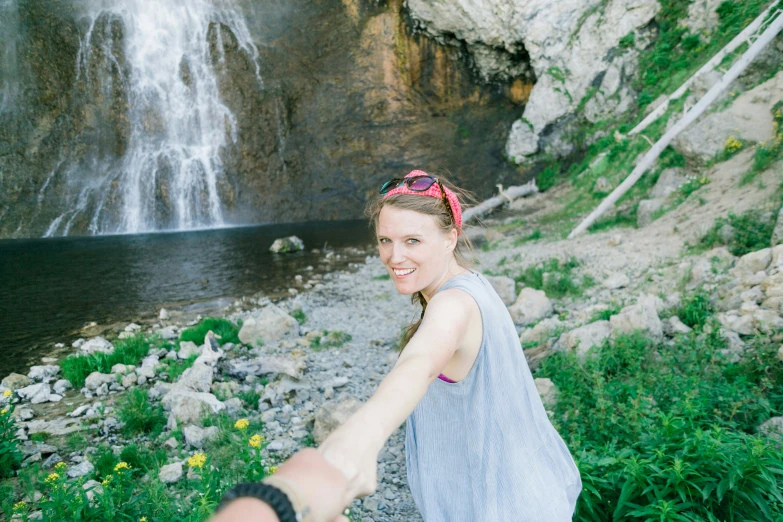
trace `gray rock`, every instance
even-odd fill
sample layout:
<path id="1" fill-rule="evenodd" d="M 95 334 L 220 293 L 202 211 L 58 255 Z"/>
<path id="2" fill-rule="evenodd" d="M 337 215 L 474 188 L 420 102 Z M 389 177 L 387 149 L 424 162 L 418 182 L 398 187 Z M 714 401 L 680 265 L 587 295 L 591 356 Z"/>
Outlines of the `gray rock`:
<path id="1" fill-rule="evenodd" d="M 603 320 L 588 324 L 561 335 L 556 345 L 558 349 L 571 350 L 576 350 L 581 357 L 585 357 L 589 350 L 596 346 L 600 346 L 611 334 L 612 330 L 610 321 Z"/>
<path id="2" fill-rule="evenodd" d="M 202 448 L 206 442 L 213 440 L 219 435 L 219 431 L 218 427 L 214 426 L 203 428 L 193 425 L 189 425 L 184 427 L 182 431 L 185 439 L 185 443 L 195 448 Z"/>
<path id="3" fill-rule="evenodd" d="M 92 480 L 87 481 L 82 485 L 82 489 L 85 491 L 85 495 L 90 503 L 94 500 L 96 495 L 103 495 L 103 488 L 100 482 L 90 479 Z"/>
<path id="4" fill-rule="evenodd" d="M 186 369 L 177 381 L 178 385 L 193 391 L 206 393 L 210 391 L 212 383 L 214 371 L 212 367 L 197 360 L 190 368 Z"/>
<path id="5" fill-rule="evenodd" d="M 225 406 L 227 414 L 233 417 L 239 415 L 244 409 L 244 405 L 241 399 L 234 397 L 228 399 L 223 402 Z"/>
<path id="6" fill-rule="evenodd" d="M 515 283 L 513 279 L 503 276 L 485 276 L 501 299 L 506 306 L 512 305 L 516 299 Z"/>
<path id="7" fill-rule="evenodd" d="M 20 421 L 26 421 L 31 419 L 34 417 L 34 413 L 32 409 L 28 406 L 19 406 L 15 408 L 13 414 L 16 419 Z"/>
<path id="8" fill-rule="evenodd" d="M 626 275 L 620 272 L 616 272 L 611 275 L 602 283 L 604 287 L 613 290 L 623 288 L 630 284 L 630 278 Z"/>
<path id="9" fill-rule="evenodd" d="M 745 344 L 736 332 L 730 331 L 722 327 L 719 331 L 720 336 L 726 340 L 727 344 L 726 348 L 718 350 L 721 354 L 728 358 L 729 362 L 734 363 L 738 362 L 741 358 L 745 351 Z"/>
<path id="10" fill-rule="evenodd" d="M 2 380 L 2 386 L 13 390 L 27 386 L 33 383 L 32 379 L 24 375 L 16 373 L 11 373 Z"/>
<path id="11" fill-rule="evenodd" d="M 165 447 L 172 450 L 176 449 L 179 447 L 179 443 L 176 438 L 172 437 L 171 437 L 165 441 L 164 444 Z"/>
<path id="12" fill-rule="evenodd" d="M 546 340 L 557 332 L 557 330 L 563 327 L 561 321 L 556 317 L 540 320 L 534 327 L 525 329 L 520 336 L 520 342 L 524 344 L 527 343 L 536 342 L 540 343 Z"/>
<path id="13" fill-rule="evenodd" d="M 95 467 L 87 460 L 83 460 L 83 461 L 67 470 L 67 476 L 70 478 L 77 478 L 85 476 L 93 472 Z"/>
<path id="14" fill-rule="evenodd" d="M 529 287 L 522 289 L 515 303 L 509 307 L 509 311 L 513 320 L 516 324 L 525 325 L 530 324 L 550 316 L 554 311 L 553 305 L 544 292 L 540 290 L 536 290 Z"/>
<path id="15" fill-rule="evenodd" d="M 665 199 L 671 194 L 677 191 L 682 184 L 685 183 L 686 179 L 683 169 L 677 168 L 669 168 L 662 171 L 655 185 L 650 193 L 650 199 Z"/>
<path id="16" fill-rule="evenodd" d="M 771 438 L 777 439 L 778 441 L 783 442 L 783 415 L 771 418 L 759 425 L 757 430 L 759 433 Z"/>
<path id="17" fill-rule="evenodd" d="M 354 397 L 346 393 L 343 393 L 335 399 L 324 403 L 318 410 L 315 415 L 315 421 L 313 433 L 313 438 L 317 444 L 321 444 L 328 436 L 333 431 L 341 425 L 357 410 L 361 407 L 361 402 Z"/>
<path id="18" fill-rule="evenodd" d="M 191 357 L 200 355 L 202 349 L 193 342 L 189 341 L 180 341 L 180 347 L 178 353 L 178 357 L 181 359 L 186 359 Z"/>
<path id="19" fill-rule="evenodd" d="M 754 332 L 754 320 L 752 315 L 739 315 L 735 313 L 719 313 L 716 316 L 721 325 L 728 330 L 741 335 L 752 335 Z"/>
<path id="20" fill-rule="evenodd" d="M 107 386 L 115 381 L 114 375 L 110 374 L 104 374 L 96 371 L 91 373 L 85 380 L 85 388 L 89 390 L 94 391 L 103 385 Z"/>
<path id="21" fill-rule="evenodd" d="M 251 359 L 243 360 L 239 359 L 233 360 L 229 363 L 228 370 L 229 374 L 233 376 L 243 378 L 249 375 L 270 375 L 281 374 L 288 375 L 296 379 L 301 378 L 306 367 L 305 362 L 299 359 L 295 359 L 291 357 L 270 355 L 266 356 L 262 355 Z"/>
<path id="22" fill-rule="evenodd" d="M 259 344 L 267 344 L 279 341 L 285 338 L 296 337 L 299 335 L 299 323 L 292 317 L 280 308 L 273 304 L 269 304 L 263 308 L 249 315 L 244 318 L 243 324 L 238 336 L 242 343 L 255 345 Z"/>
<path id="23" fill-rule="evenodd" d="M 57 453 L 54 453 L 48 457 L 41 465 L 45 468 L 50 468 L 52 467 L 63 460 Z"/>
<path id="24" fill-rule="evenodd" d="M 90 409 L 90 405 L 86 404 L 78 407 L 72 412 L 68 413 L 67 415 L 71 417 L 79 417 Z"/>
<path id="25" fill-rule="evenodd" d="M 749 253 L 739 258 L 732 272 L 749 272 L 753 274 L 767 269 L 772 260 L 772 251 L 770 247 L 759 251 Z"/>
<path id="26" fill-rule="evenodd" d="M 51 394 L 51 389 L 49 384 L 44 383 L 40 383 L 27 386 L 16 390 L 17 395 L 22 399 L 28 401 L 33 404 L 38 404 L 48 402 Z"/>
<path id="27" fill-rule="evenodd" d="M 773 230 L 771 238 L 771 242 L 770 246 L 773 247 L 783 243 L 783 207 L 781 207 L 776 220 L 776 224 Z"/>
<path id="28" fill-rule="evenodd" d="M 53 390 L 56 394 L 63 395 L 65 391 L 69 390 L 73 388 L 72 384 L 68 380 L 64 379 L 59 379 L 61 380 L 57 380 L 53 386 Z"/>
<path id="29" fill-rule="evenodd" d="M 539 149 L 539 136 L 533 131 L 532 126 L 526 122 L 521 120 L 517 120 L 513 124 L 508 137 L 505 148 L 506 156 L 512 161 L 517 164 L 526 163 L 530 161 L 529 157 L 537 153 Z"/>
<path id="30" fill-rule="evenodd" d="M 279 238 L 274 241 L 269 250 L 274 253 L 289 253 L 304 250 L 304 244 L 302 240 L 295 236 L 290 236 L 286 238 Z"/>
<path id="31" fill-rule="evenodd" d="M 168 484 L 178 482 L 182 478 L 183 474 L 183 466 L 182 462 L 177 462 L 162 466 L 160 469 L 158 477 L 161 482 Z"/>
<path id="32" fill-rule="evenodd" d="M 168 326 L 158 330 L 156 332 L 162 339 L 169 340 L 178 339 L 179 335 L 176 329 L 172 326 Z"/>
<path id="33" fill-rule="evenodd" d="M 28 422 L 27 426 L 28 434 L 43 433 L 48 433 L 52 435 L 66 435 L 84 429 L 84 427 L 77 419 L 57 418 L 52 420 L 47 420 L 41 419 Z"/>
<path id="34" fill-rule="evenodd" d="M 134 373 L 130 373 L 122 376 L 121 384 L 123 388 L 129 388 L 135 385 L 138 380 L 138 376 Z"/>
<path id="35" fill-rule="evenodd" d="M 612 335 L 625 334 L 629 334 L 637 330 L 648 332 L 652 336 L 658 338 L 662 337 L 663 333 L 663 327 L 657 311 L 662 304 L 657 296 L 648 295 L 640 297 L 636 304 L 624 308 L 616 315 L 610 317 L 610 322 L 612 330 Z"/>
<path id="36" fill-rule="evenodd" d="M 693 330 L 686 325 L 676 316 L 672 316 L 667 320 L 663 321 L 663 326 L 664 334 L 671 337 L 677 334 L 686 334 Z"/>
<path id="37" fill-rule="evenodd" d="M 640 201 L 637 210 L 637 227 L 642 228 L 652 223 L 654 213 L 661 209 L 663 205 L 663 201 L 659 199 L 649 199 Z"/>
<path id="38" fill-rule="evenodd" d="M 169 318 L 169 313 L 165 308 L 161 308 L 159 312 L 159 320 L 164 321 L 168 320 Z"/>
<path id="39" fill-rule="evenodd" d="M 554 407 L 557 401 L 557 393 L 558 391 L 556 385 L 548 378 L 535 378 L 534 382 L 537 390 L 545 407 L 550 408 Z"/>
<path id="40" fill-rule="evenodd" d="M 224 409 L 225 405 L 216 398 L 210 393 L 195 392 L 186 388 L 178 387 L 173 387 L 162 399 L 161 401 L 165 409 L 170 412 L 175 420 L 184 423 L 197 423 L 206 415 L 212 413 L 218 413 Z"/>
<path id="41" fill-rule="evenodd" d="M 780 346 L 782 347 L 779 347 L 777 354 L 778 359 L 782 362 L 783 362 L 783 345 Z"/>
<path id="42" fill-rule="evenodd" d="M 603 194 L 610 193 L 613 189 L 612 185 L 607 178 L 602 176 L 597 179 L 593 187 L 592 192 L 595 194 Z"/>
<path id="43" fill-rule="evenodd" d="M 32 366 L 27 376 L 34 381 L 49 382 L 53 376 L 57 375 L 60 371 L 60 367 L 55 365 L 44 365 L 40 366 Z"/>
<path id="44" fill-rule="evenodd" d="M 767 333 L 772 333 L 783 330 L 783 318 L 780 317 L 776 311 L 759 309 L 754 311 L 752 315 L 753 317 L 754 325 L 759 331 Z"/>
<path id="45" fill-rule="evenodd" d="M 136 367 L 123 364 L 116 364 L 111 367 L 110 374 L 120 374 L 124 375 L 136 369 L 134 368 Z"/>
<path id="46" fill-rule="evenodd" d="M 79 346 L 79 349 L 82 354 L 88 355 L 96 353 L 112 353 L 114 349 L 114 345 L 102 337 L 96 337 L 85 342 Z"/>

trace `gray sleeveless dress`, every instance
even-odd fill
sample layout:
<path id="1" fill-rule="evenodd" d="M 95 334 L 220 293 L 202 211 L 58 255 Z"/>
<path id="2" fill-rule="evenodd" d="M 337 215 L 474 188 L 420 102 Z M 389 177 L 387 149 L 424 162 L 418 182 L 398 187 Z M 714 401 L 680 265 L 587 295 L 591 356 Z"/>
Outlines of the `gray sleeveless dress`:
<path id="1" fill-rule="evenodd" d="M 437 378 L 429 387 L 425 395 L 406 422 L 406 458 L 408 482 L 415 502 L 425 522 L 557 522 L 571 520 L 582 485 L 579 473 L 567 447 L 548 419 L 521 348 L 514 324 L 506 307 L 484 276 L 476 271 L 451 277 L 438 291 L 455 288 L 465 291 L 477 302 L 482 318 L 483 336 L 476 362 L 465 379 L 452 384 Z"/>

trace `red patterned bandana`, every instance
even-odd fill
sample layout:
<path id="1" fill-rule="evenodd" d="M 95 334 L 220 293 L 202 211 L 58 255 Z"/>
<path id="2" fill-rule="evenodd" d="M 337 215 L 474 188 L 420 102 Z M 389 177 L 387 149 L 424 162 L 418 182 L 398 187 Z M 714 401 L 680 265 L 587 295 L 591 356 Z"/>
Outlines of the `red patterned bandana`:
<path id="1" fill-rule="evenodd" d="M 443 199 L 439 184 L 434 182 L 428 190 L 419 192 L 411 191 L 404 182 L 402 185 L 388 192 L 384 195 L 384 199 L 393 195 L 402 194 L 433 197 L 439 199 Z M 462 212 L 460 204 L 457 197 L 449 188 L 444 186 L 445 191 L 454 217 L 455 224 L 458 230 L 462 231 Z M 419 170 L 413 170 L 404 177 L 406 178 L 420 176 L 429 176 L 426 172 Z"/>

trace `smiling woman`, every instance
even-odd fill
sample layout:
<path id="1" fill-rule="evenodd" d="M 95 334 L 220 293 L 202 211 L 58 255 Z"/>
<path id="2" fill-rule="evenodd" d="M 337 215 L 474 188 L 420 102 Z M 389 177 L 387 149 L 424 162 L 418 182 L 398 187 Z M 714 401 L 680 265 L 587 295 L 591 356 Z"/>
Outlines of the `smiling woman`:
<path id="1" fill-rule="evenodd" d="M 405 331 L 399 359 L 373 396 L 318 448 L 325 459 L 349 478 L 349 498 L 371 494 L 377 486 L 377 457 L 386 440 L 406 420 L 406 461 L 409 485 L 417 506 L 426 522 L 526 520 L 570 521 L 582 486 L 579 473 L 567 448 L 547 417 L 519 344 L 516 329 L 506 307 L 485 277 L 471 268 L 463 253 L 471 247 L 462 230 L 462 210 L 458 189 L 424 171 L 413 171 L 404 178 L 393 179 L 382 185 L 381 198 L 368 204 L 367 213 L 375 228 L 380 257 L 398 291 L 422 306 L 422 317 Z"/>

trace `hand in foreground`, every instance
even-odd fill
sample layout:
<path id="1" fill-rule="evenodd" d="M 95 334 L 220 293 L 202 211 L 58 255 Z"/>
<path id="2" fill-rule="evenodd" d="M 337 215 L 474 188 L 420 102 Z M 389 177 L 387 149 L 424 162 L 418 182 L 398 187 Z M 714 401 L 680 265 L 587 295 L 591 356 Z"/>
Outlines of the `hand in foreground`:
<path id="1" fill-rule="evenodd" d="M 318 450 L 326 461 L 340 471 L 347 479 L 347 498 L 352 499 L 369 495 L 377 490 L 377 464 L 379 449 L 372 445 L 372 437 L 357 437 L 358 432 L 346 424 L 331 433 L 324 442 L 319 446 Z"/>
<path id="2" fill-rule="evenodd" d="M 349 520 L 341 514 L 354 498 L 348 494 L 346 476 L 327 462 L 317 450 L 309 448 L 297 453 L 281 465 L 275 475 L 287 479 L 294 484 L 299 495 L 310 508 L 310 519 L 314 522 L 345 522 Z M 214 517 L 211 522 L 254 522 L 277 521 L 273 511 L 264 503 L 254 498 L 241 498 L 231 502 Z"/>

